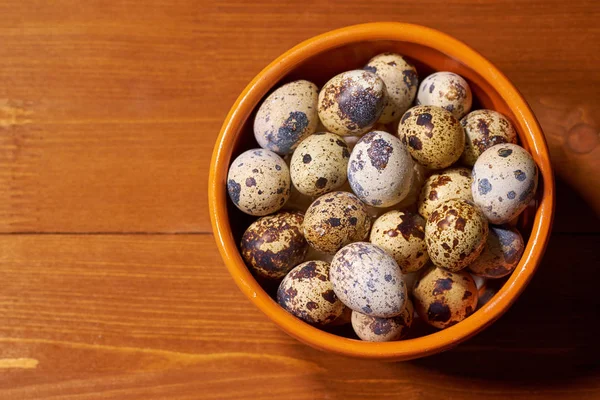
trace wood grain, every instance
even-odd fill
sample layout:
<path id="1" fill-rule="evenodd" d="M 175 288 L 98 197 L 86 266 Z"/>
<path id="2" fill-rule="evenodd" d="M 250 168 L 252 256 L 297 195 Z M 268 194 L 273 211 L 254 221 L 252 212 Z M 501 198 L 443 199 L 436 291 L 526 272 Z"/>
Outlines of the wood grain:
<path id="1" fill-rule="evenodd" d="M 398 397 L 426 399 L 453 398 L 477 399 L 484 398 L 599 398 L 600 390 L 597 338 L 599 326 L 590 319 L 600 305 L 595 292 L 600 260 L 595 250 L 596 236 L 555 235 L 542 268 L 518 303 L 488 330 L 450 352 L 422 360 L 402 363 L 383 363 L 348 359 L 312 350 L 284 334 L 241 295 L 218 259 L 211 235 L 1 235 L 0 279 L 4 284 L 0 296 L 0 399 L 185 399 L 272 398 L 278 396 L 295 399 Z"/>
<path id="2" fill-rule="evenodd" d="M 448 398 L 585 399 L 600 398 L 598 270 L 600 145 L 598 136 L 600 97 L 599 8 L 594 0 L 572 2 L 535 0 L 516 4 L 507 0 L 399 2 L 395 0 L 351 1 L 205 1 L 61 0 L 56 2 L 7 0 L 0 3 L 0 331 L 0 399 L 236 399 L 240 398 L 333 399 L 396 398 L 435 400 Z M 411 22 L 438 28 L 468 43 L 498 66 L 528 99 L 546 132 L 558 178 L 556 224 L 548 252 L 532 283 L 510 311 L 490 328 L 452 351 L 417 361 L 385 364 L 344 358 L 312 350 L 284 334 L 242 296 L 225 270 L 210 233 L 206 191 L 210 154 L 223 119 L 239 93 L 252 77 L 282 52 L 310 36 L 351 24 L 383 20 Z"/>
<path id="3" fill-rule="evenodd" d="M 556 144 L 552 153 L 562 161 L 555 166 L 565 179 L 572 165 L 564 138 L 573 126 L 583 122 L 598 129 L 597 111 L 600 105 L 600 54 L 594 46 L 600 38 L 599 13 L 594 1 L 528 1 L 515 8 L 508 2 L 420 1 L 418 7 L 409 2 L 387 1 L 282 2 L 258 1 L 249 6 L 240 1 L 148 1 L 142 7 L 138 1 L 66 1 L 55 2 L 7 0 L 0 5 L 0 96 L 0 165 L 6 166 L 0 175 L 0 232 L 210 232 L 205 192 L 210 155 L 219 127 L 233 101 L 252 77 L 270 61 L 295 44 L 314 35 L 349 24 L 380 20 L 395 20 L 418 23 L 440 29 L 468 43 L 498 65 L 533 104 L 548 135 Z M 600 160 L 599 145 L 585 157 L 589 160 Z M 580 191 L 591 186 L 577 180 Z"/>

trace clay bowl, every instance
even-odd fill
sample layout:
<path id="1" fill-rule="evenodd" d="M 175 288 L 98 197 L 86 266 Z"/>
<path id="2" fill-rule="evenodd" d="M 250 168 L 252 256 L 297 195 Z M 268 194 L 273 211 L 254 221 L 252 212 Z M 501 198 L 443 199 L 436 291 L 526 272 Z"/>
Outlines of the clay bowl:
<path id="1" fill-rule="evenodd" d="M 550 235 L 555 201 L 553 176 L 545 138 L 535 117 L 524 99 L 507 78 L 485 58 L 463 43 L 443 33 L 421 26 L 398 23 L 371 23 L 343 28 L 308 39 L 283 54 L 261 71 L 241 93 L 226 118 L 214 148 L 209 180 L 209 199 L 210 213 L 216 242 L 225 264 L 239 288 L 259 309 L 288 334 L 313 347 L 335 353 L 358 357 L 387 360 L 405 360 L 426 356 L 448 349 L 473 336 L 491 324 L 505 312 L 523 291 L 532 277 L 541 260 Z M 507 116 L 519 133 L 520 144 L 530 151 L 539 168 L 540 180 L 536 201 L 521 217 L 520 225 L 527 242 L 523 257 L 516 269 L 490 300 L 467 319 L 442 331 L 426 330 L 419 336 L 400 341 L 383 343 L 370 343 L 346 337 L 338 332 L 327 332 L 303 322 L 282 309 L 252 275 L 242 260 L 238 248 L 239 239 L 253 219 L 237 210 L 228 198 L 226 191 L 226 178 L 230 161 L 245 150 L 257 147 L 252 130 L 254 115 L 261 101 L 270 91 L 284 83 L 298 79 L 307 79 L 321 86 L 330 78 L 343 71 L 360 68 L 373 56 L 386 51 L 397 52 L 409 58 L 417 68 L 420 79 L 435 71 L 450 71 L 460 74 L 470 83 L 474 97 L 474 108 L 487 108 L 496 110 Z"/>

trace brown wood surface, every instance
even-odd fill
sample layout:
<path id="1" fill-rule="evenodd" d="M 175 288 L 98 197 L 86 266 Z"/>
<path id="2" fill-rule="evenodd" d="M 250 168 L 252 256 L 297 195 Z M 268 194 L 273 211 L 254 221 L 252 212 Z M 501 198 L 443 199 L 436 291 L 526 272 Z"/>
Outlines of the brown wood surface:
<path id="1" fill-rule="evenodd" d="M 600 99 L 600 8 L 595 0 L 571 1 L 379 1 L 189 1 L 28 1 L 6 0 L 0 6 L 0 283 L 0 399 L 90 399 L 381 398 L 431 399 L 452 398 L 600 398 L 598 297 L 600 228 L 593 209 L 600 210 L 600 150 L 598 134 Z M 208 167 L 213 144 L 227 111 L 248 81 L 276 56 L 303 39 L 344 25 L 381 20 L 406 21 L 435 27 L 461 39 L 490 59 L 515 83 L 533 107 L 547 135 L 558 176 L 555 232 L 543 263 L 527 291 L 504 317 L 480 335 L 444 354 L 406 363 L 384 363 L 348 359 L 312 350 L 283 334 L 242 296 L 227 273 L 210 232 L 206 192 Z"/>

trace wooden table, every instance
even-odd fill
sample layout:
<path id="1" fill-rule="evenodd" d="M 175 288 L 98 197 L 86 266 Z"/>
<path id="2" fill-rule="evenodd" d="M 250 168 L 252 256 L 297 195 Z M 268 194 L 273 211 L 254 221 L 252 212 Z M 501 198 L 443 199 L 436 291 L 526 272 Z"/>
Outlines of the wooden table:
<path id="1" fill-rule="evenodd" d="M 589 205 L 597 207 L 599 180 L 598 112 L 600 104 L 599 10 L 597 1 L 477 1 L 300 1 L 287 5 L 282 1 L 134 1 L 39 1 L 6 0 L 0 4 L 0 399 L 224 399 L 276 397 L 286 399 L 381 398 L 432 399 L 455 398 L 600 398 L 598 291 L 600 271 L 598 218 Z M 206 189 L 210 154 L 222 120 L 242 88 L 269 61 L 303 39 L 345 25 L 378 20 L 394 20 L 424 24 L 449 33 L 479 50 L 509 76 L 534 107 L 549 139 L 559 175 L 557 214 L 554 233 L 545 259 L 528 290 L 504 317 L 483 333 L 448 353 L 411 362 L 386 364 L 342 358 L 310 349 L 285 335 L 242 296 L 227 273 L 215 247 L 209 222 Z"/>

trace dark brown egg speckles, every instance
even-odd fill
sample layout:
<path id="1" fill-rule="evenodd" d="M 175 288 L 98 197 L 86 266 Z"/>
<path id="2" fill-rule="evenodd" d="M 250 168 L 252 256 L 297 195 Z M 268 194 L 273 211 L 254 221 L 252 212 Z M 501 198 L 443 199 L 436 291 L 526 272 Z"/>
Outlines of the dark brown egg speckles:
<path id="1" fill-rule="evenodd" d="M 281 283 L 277 292 L 277 301 L 283 308 L 295 316 L 309 323 L 317 325 L 326 325 L 334 321 L 342 315 L 345 307 L 336 296 L 329 280 L 329 264 L 323 261 L 308 261 L 297 266 L 291 270 Z"/>
<path id="2" fill-rule="evenodd" d="M 472 201 L 471 186 L 472 183 L 471 172 L 468 168 L 450 168 L 431 175 L 425 182 L 420 193 L 418 206 L 419 212 L 423 217 L 428 218 L 436 207 L 443 202 L 452 199 L 460 199 Z"/>
<path id="3" fill-rule="evenodd" d="M 377 207 L 389 207 L 402 201 L 409 193 L 413 175 L 414 164 L 406 148 L 397 137 L 383 131 L 373 131 L 362 137 L 355 146 L 350 156 L 348 170 L 348 180 L 353 191 L 361 200 L 369 205 Z"/>
<path id="4" fill-rule="evenodd" d="M 353 310 L 371 316 L 387 318 L 399 315 L 402 311 L 407 297 L 406 286 L 399 267 L 392 257 L 380 248 L 370 243 L 362 242 L 348 244 L 335 254 L 331 264 L 330 277 L 334 291 L 343 303 Z"/>
<path id="5" fill-rule="evenodd" d="M 254 131 L 255 137 L 260 146 L 281 155 L 289 154 L 294 150 L 300 141 L 314 132 L 317 126 L 318 120 L 317 107 L 318 89 L 313 83 L 303 80 L 299 80 L 283 85 L 267 97 L 258 110 L 254 123 Z"/>
<path id="6" fill-rule="evenodd" d="M 427 247 L 430 258 L 436 266 L 453 271 L 458 271 L 464 268 L 476 259 L 483 250 L 488 233 L 488 225 L 487 221 L 479 209 L 469 202 L 464 200 L 452 199 L 440 204 L 430 215 L 426 224 L 425 231 Z"/>
<path id="7" fill-rule="evenodd" d="M 398 137 L 406 144 L 413 158 L 422 165 L 428 168 L 435 169 L 446 168 L 458 160 L 464 149 L 465 139 L 463 129 L 457 119 L 449 112 L 439 107 L 431 106 L 417 106 L 410 109 L 402 118 L 398 128 Z"/>
<path id="8" fill-rule="evenodd" d="M 371 219 L 364 204 L 352 193 L 338 191 L 323 195 L 313 202 L 306 211 L 303 227 L 304 236 L 311 246 L 324 253 L 333 254 L 342 247 L 349 243 L 366 239 L 371 225 Z"/>
<path id="9" fill-rule="evenodd" d="M 469 270 L 478 275 L 489 278 L 500 278 L 509 275 L 516 267 L 523 253 L 525 244 L 521 235 L 515 228 L 491 226 L 485 248 L 482 253 L 473 263 L 469 265 Z"/>
<path id="10" fill-rule="evenodd" d="M 417 104 L 422 105 L 429 105 L 441 107 L 452 113 L 457 118 L 461 118 L 469 112 L 472 104 L 472 94 L 468 83 L 460 76 L 451 72 L 437 72 L 428 76 L 422 81 L 417 94 Z"/>
<path id="11" fill-rule="evenodd" d="M 307 196 L 318 196 L 341 187 L 346 181 L 346 171 L 350 154 L 348 146 L 337 134 L 322 132 L 310 136 L 300 143 L 292 156 L 290 167 L 291 181 L 298 191 Z"/>
<path id="12" fill-rule="evenodd" d="M 238 156 L 231 165 L 228 173 L 227 188 L 230 199 L 241 211 L 254 216 L 263 216 L 279 210 L 286 202 L 290 194 L 290 177 L 289 170 L 284 160 L 276 154 L 268 150 L 262 149 L 251 149 Z"/>
<path id="13" fill-rule="evenodd" d="M 464 271 L 453 272 L 430 266 L 424 270 L 417 281 L 413 290 L 414 304 L 419 317 L 432 326 L 442 329 L 454 325 L 470 315 L 475 309 L 478 300 L 477 289 L 472 277 Z"/>
<path id="14" fill-rule="evenodd" d="M 538 182 L 538 172 L 534 160 L 526 150 L 515 144 L 506 143 L 493 146 L 488 149 L 479 156 L 473 169 L 473 177 L 472 194 L 474 202 L 480 207 L 491 223 L 496 224 L 502 224 L 507 223 L 519 215 L 527 206 L 535 194 Z"/>
<path id="15" fill-rule="evenodd" d="M 419 215 L 406 211 L 399 211 L 395 210 L 386 213 L 377 218 L 373 224 L 370 236 L 370 241 L 388 252 L 397 262 L 403 273 L 408 273 L 416 271 L 423 267 L 429 259 L 426 246 L 425 237 L 425 220 Z"/>
<path id="16" fill-rule="evenodd" d="M 401 55 L 393 53 L 383 53 L 372 58 L 364 68 L 366 70 L 376 74 L 382 79 L 385 84 L 387 91 L 387 96 L 382 114 L 379 118 L 379 123 L 386 124 L 398 120 L 410 106 L 415 98 L 418 84 L 418 75 L 415 67 L 406 61 Z"/>
<path id="17" fill-rule="evenodd" d="M 398 340 L 405 336 L 412 324 L 414 313 L 414 309 L 411 301 L 407 297 L 403 312 L 398 316 L 390 318 L 381 318 L 366 315 L 353 311 L 351 320 L 354 331 L 362 340 L 374 342 L 385 342 Z"/>
<path id="18" fill-rule="evenodd" d="M 257 275 L 263 278 L 276 280 L 285 276 L 294 266 L 303 261 L 308 249 L 308 245 L 303 236 L 302 231 L 303 215 L 295 212 L 283 212 L 258 219 L 245 231 L 241 241 L 241 253 L 249 268 Z"/>
<path id="19" fill-rule="evenodd" d="M 495 145 L 505 143 L 516 143 L 517 137 L 516 133 L 510 122 L 501 114 L 495 111 L 486 109 L 473 111 L 460 120 L 466 135 L 465 149 L 461 157 L 461 161 L 466 165 L 473 166 L 480 155 L 489 148 Z"/>
<path id="20" fill-rule="evenodd" d="M 336 76 L 326 83 L 319 94 L 318 105 L 319 116 L 324 126 L 331 132 L 342 135 L 359 135 L 365 133 L 376 123 L 382 112 L 387 94 L 384 82 L 376 74 L 363 70 L 354 70 L 345 72 Z"/>

